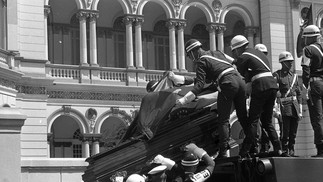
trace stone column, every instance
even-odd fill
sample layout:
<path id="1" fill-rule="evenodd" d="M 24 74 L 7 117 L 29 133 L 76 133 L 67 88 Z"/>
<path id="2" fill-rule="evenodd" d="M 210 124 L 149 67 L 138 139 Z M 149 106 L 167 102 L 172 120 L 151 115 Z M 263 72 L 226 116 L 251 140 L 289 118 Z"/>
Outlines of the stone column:
<path id="1" fill-rule="evenodd" d="M 78 20 L 79 18 L 80 28 L 80 65 L 86 66 L 88 65 L 87 60 L 87 43 L 86 26 L 86 20 L 88 16 L 88 13 L 84 11 L 79 11 L 77 14 Z"/>
<path id="2" fill-rule="evenodd" d="M 178 43 L 178 57 L 179 71 L 182 72 L 187 72 L 186 68 L 185 67 L 185 59 L 186 53 L 185 55 L 184 38 L 184 29 L 186 26 L 186 21 L 182 20 L 184 21 L 179 21 L 177 25 Z"/>
<path id="3" fill-rule="evenodd" d="M 141 28 L 142 24 L 144 21 L 143 17 L 136 17 L 135 20 L 135 40 L 136 48 L 135 46 L 136 61 L 136 65 L 137 69 L 144 69 L 143 64 L 142 47 L 142 33 Z"/>
<path id="4" fill-rule="evenodd" d="M 126 46 L 127 68 L 130 69 L 134 69 L 134 65 L 133 56 L 134 52 L 133 51 L 133 43 L 132 28 L 132 23 L 134 22 L 134 18 L 130 16 L 125 16 L 123 20 L 125 25 L 126 25 Z"/>
<path id="5" fill-rule="evenodd" d="M 246 27 L 246 33 L 248 38 L 249 44 L 249 46 L 247 47 L 254 48 L 255 44 L 254 46 L 254 37 L 256 33 L 256 28 L 254 27 Z"/>
<path id="6" fill-rule="evenodd" d="M 218 46 L 218 50 L 220 51 L 224 51 L 224 32 L 226 28 L 224 25 L 220 24 L 217 25 L 217 26 Z"/>
<path id="7" fill-rule="evenodd" d="M 217 49 L 216 46 L 216 25 L 213 23 L 209 23 L 208 26 L 209 35 L 210 39 L 210 49 L 211 51 L 215 51 Z"/>
<path id="8" fill-rule="evenodd" d="M 48 60 L 48 36 L 47 25 L 48 27 L 47 22 L 48 16 L 50 13 L 50 7 L 49 5 L 45 5 L 44 8 L 44 33 L 45 31 L 44 36 L 45 34 L 44 41 L 44 48 L 45 56 L 45 60 Z"/>
<path id="9" fill-rule="evenodd" d="M 172 20 L 169 20 L 167 23 L 167 25 L 169 29 L 169 45 L 170 61 L 170 70 L 175 71 L 177 70 L 176 53 L 176 48 L 175 31 L 176 21 Z"/>
<path id="10" fill-rule="evenodd" d="M 90 149 L 89 142 L 88 138 L 83 138 L 82 143 L 82 156 L 83 158 L 87 158 L 90 157 Z"/>
<path id="11" fill-rule="evenodd" d="M 89 24 L 90 28 L 90 65 L 93 66 L 98 66 L 97 59 L 97 44 L 96 27 L 96 21 L 99 16 L 99 13 L 97 11 L 93 11 L 89 13 L 90 20 Z"/>
<path id="12" fill-rule="evenodd" d="M 0 181 L 7 182 L 21 182 L 21 129 L 27 117 L 27 116 L 20 113 L 18 109 L 6 107 L 0 107 L 0 149 L 1 147 L 0 154 L 1 167 L 0 174 Z"/>

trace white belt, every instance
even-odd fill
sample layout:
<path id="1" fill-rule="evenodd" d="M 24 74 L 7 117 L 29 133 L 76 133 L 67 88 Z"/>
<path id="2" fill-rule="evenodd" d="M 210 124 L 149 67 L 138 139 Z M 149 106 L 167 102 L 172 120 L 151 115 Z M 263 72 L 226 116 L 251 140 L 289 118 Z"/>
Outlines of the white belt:
<path id="1" fill-rule="evenodd" d="M 297 97 L 295 96 L 289 96 L 291 97 L 280 98 L 281 102 L 292 101 L 297 99 Z"/>
<path id="2" fill-rule="evenodd" d="M 257 79 L 264 77 L 272 76 L 272 73 L 270 72 L 263 72 L 265 73 L 261 73 L 256 75 L 251 78 L 251 80 L 252 82 L 256 80 Z"/>

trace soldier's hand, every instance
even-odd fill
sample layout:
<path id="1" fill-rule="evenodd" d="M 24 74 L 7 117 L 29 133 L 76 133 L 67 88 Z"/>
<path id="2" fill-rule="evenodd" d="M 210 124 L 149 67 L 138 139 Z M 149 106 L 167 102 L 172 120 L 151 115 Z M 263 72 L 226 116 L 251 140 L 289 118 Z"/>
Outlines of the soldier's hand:
<path id="1" fill-rule="evenodd" d="M 153 162 L 158 164 L 162 164 L 164 160 L 164 157 L 162 155 L 158 154 L 153 160 Z"/>
<path id="2" fill-rule="evenodd" d="M 189 152 L 193 153 L 193 151 L 197 148 L 199 148 L 193 143 L 191 143 L 187 145 L 184 147 L 184 150 Z"/>

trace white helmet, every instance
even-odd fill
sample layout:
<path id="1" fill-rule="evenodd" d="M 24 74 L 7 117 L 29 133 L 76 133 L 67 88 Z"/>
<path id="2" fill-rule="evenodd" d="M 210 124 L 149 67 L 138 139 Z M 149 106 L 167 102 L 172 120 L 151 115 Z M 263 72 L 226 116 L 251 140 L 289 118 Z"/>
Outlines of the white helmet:
<path id="1" fill-rule="evenodd" d="M 286 61 L 294 61 L 294 59 L 291 53 L 287 51 L 284 51 L 280 53 L 279 58 L 279 63 Z"/>
<path id="2" fill-rule="evenodd" d="M 320 31 L 320 29 L 315 25 L 310 25 L 306 27 L 303 31 L 303 37 L 310 37 L 321 36 Z"/>
<path id="3" fill-rule="evenodd" d="M 242 47 L 244 45 L 248 44 L 249 42 L 245 37 L 241 35 L 238 35 L 234 37 L 231 41 L 231 50 L 233 50 L 237 48 Z"/>
<path id="4" fill-rule="evenodd" d="M 267 51 L 267 47 L 263 44 L 257 44 L 256 46 L 255 44 L 255 49 L 260 51 L 264 53 L 265 53 L 269 52 Z"/>
<path id="5" fill-rule="evenodd" d="M 145 182 L 145 178 L 142 176 L 138 174 L 132 174 L 127 178 L 126 182 Z"/>

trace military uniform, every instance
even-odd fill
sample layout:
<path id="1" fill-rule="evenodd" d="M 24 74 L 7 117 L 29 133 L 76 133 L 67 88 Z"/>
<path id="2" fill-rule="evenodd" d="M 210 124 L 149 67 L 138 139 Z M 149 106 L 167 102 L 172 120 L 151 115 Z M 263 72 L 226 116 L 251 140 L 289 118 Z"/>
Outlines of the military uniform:
<path id="1" fill-rule="evenodd" d="M 205 80 L 212 80 L 217 83 L 219 92 L 217 102 L 218 108 L 219 117 L 218 118 L 219 125 L 218 129 L 220 145 L 220 153 L 225 151 L 228 147 L 229 135 L 229 120 L 232 109 L 232 103 L 234 103 L 237 115 L 242 126 L 244 126 L 246 122 L 247 118 L 245 88 L 245 84 L 240 75 L 233 67 L 233 65 L 224 63 L 225 57 L 221 57 L 221 53 L 218 53 L 217 57 L 211 56 L 211 52 L 204 52 L 204 54 L 195 62 L 196 66 L 196 82 L 193 87 L 192 92 L 196 95 L 200 93 L 204 89 Z M 219 58 L 221 59 L 219 62 Z"/>
<path id="2" fill-rule="evenodd" d="M 281 150 L 281 145 L 278 136 L 274 127 L 272 123 L 272 119 L 273 109 L 275 101 L 278 88 L 277 83 L 273 76 L 269 67 L 269 62 L 266 56 L 261 52 L 254 49 L 248 48 L 240 55 L 235 63 L 239 72 L 246 78 L 246 83 L 251 82 L 251 98 L 249 112 L 248 125 L 249 123 L 251 129 L 247 130 L 246 137 L 243 143 L 242 149 L 240 151 L 240 155 L 244 155 L 249 152 L 250 148 L 252 144 L 257 145 L 259 140 L 257 133 L 257 124 L 260 118 L 262 127 L 264 128 L 268 135 L 273 145 L 275 151 Z"/>
<path id="3" fill-rule="evenodd" d="M 300 113 L 301 113 L 299 103 L 301 103 L 301 89 L 298 80 L 298 76 L 288 70 L 279 70 L 272 74 L 277 80 L 279 86 L 280 96 L 278 99 L 280 106 L 283 123 L 282 124 L 282 133 L 281 139 L 283 152 L 287 155 L 294 156 L 294 148 L 297 131 Z"/>
<path id="4" fill-rule="evenodd" d="M 323 43 L 316 43 L 309 45 L 304 48 L 304 56 L 302 65 L 303 67 L 303 82 L 306 88 L 308 88 L 308 93 L 309 97 L 308 104 L 310 116 L 311 123 L 314 131 L 314 142 L 318 150 L 318 155 L 323 155 L 323 101 L 322 103 L 323 94 Z"/>

